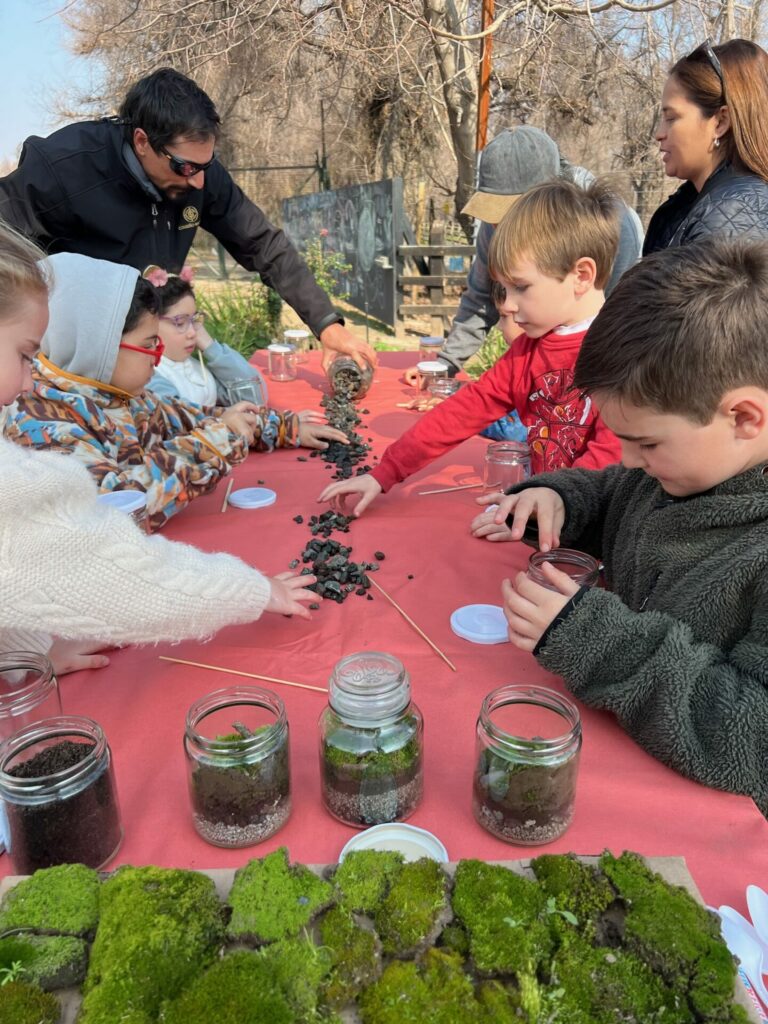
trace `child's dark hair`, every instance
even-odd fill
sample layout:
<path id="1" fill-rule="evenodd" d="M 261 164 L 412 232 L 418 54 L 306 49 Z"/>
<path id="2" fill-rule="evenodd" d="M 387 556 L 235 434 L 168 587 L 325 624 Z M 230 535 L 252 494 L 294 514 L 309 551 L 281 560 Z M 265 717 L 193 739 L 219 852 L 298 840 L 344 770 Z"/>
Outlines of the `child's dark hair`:
<path id="1" fill-rule="evenodd" d="M 135 127 L 143 129 L 153 149 L 168 145 L 179 138 L 200 142 L 218 138 L 220 127 L 220 119 L 212 100 L 192 79 L 169 67 L 164 67 L 136 82 L 129 90 L 119 110 L 119 115 L 125 125 L 126 138 L 131 141 Z"/>
<path id="2" fill-rule="evenodd" d="M 155 286 L 160 305 L 160 311 L 161 315 L 182 298 L 188 295 L 194 297 L 194 291 L 190 282 L 178 276 L 174 275 L 168 277 L 167 283 L 161 286 Z"/>
<path id="3" fill-rule="evenodd" d="M 705 241 L 656 252 L 625 272 L 586 334 L 575 367 L 574 386 L 586 394 L 621 399 L 639 407 L 649 407 L 663 413 L 682 415 L 703 425 L 711 422 L 725 393 L 738 387 L 755 386 L 768 391 L 768 348 L 763 340 L 768 336 L 768 242 L 709 238 Z"/>
<path id="4" fill-rule="evenodd" d="M 155 288 L 151 283 L 142 277 L 138 277 L 134 293 L 122 331 L 122 335 L 134 329 L 138 324 L 142 316 L 147 313 L 158 316 L 160 312 L 160 301 Z"/>

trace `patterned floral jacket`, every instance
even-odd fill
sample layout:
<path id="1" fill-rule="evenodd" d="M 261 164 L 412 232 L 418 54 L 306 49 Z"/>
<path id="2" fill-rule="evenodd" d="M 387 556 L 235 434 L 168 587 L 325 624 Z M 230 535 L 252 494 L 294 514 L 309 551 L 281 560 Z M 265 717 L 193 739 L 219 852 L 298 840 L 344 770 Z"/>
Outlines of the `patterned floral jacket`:
<path id="1" fill-rule="evenodd" d="M 33 368 L 34 391 L 21 395 L 9 412 L 5 425 L 5 436 L 21 445 L 71 454 L 86 465 L 97 481 L 102 492 L 120 489 L 132 489 L 146 492 L 150 526 L 155 530 L 197 496 L 211 492 L 234 464 L 242 462 L 248 453 L 244 437 L 230 432 L 225 424 L 198 407 L 178 401 L 163 401 L 148 391 L 138 397 L 104 384 L 65 372 L 40 354 Z M 264 408 L 255 448 L 262 450 L 298 444 L 298 416 Z"/>

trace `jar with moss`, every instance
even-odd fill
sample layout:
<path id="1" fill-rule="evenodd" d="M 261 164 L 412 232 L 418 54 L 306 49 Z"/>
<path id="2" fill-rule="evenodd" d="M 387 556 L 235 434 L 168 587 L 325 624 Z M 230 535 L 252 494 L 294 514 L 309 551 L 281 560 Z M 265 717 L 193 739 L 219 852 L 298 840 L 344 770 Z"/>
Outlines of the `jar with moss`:
<path id="1" fill-rule="evenodd" d="M 220 847 L 243 847 L 260 843 L 275 834 L 288 820 L 291 810 L 288 723 L 283 703 L 277 695 L 265 688 L 237 685 L 209 693 L 191 706 L 187 714 L 184 743 L 188 772 L 188 782 L 194 827 L 203 840 Z"/>
<path id="2" fill-rule="evenodd" d="M 483 702 L 477 724 L 473 800 L 473 812 L 478 823 L 498 838 L 513 844 L 539 845 L 555 841 L 567 830 L 573 818 L 579 760 L 582 739 L 580 715 L 572 701 L 552 689 L 540 686 L 509 685 L 490 692 Z"/>
<path id="3" fill-rule="evenodd" d="M 327 371 L 332 391 L 335 396 L 349 400 L 357 400 L 363 398 L 367 393 L 373 380 L 373 366 L 363 355 L 363 369 L 359 366 L 351 356 L 339 353 L 332 360 Z"/>
<path id="4" fill-rule="evenodd" d="M 411 701 L 409 676 L 400 661 L 387 653 L 360 652 L 343 657 L 335 666 L 329 682 L 329 704 L 320 716 L 320 765 L 323 801 L 327 810 L 340 821 L 361 828 L 408 818 L 420 803 L 423 792 L 423 719 L 418 707 Z"/>

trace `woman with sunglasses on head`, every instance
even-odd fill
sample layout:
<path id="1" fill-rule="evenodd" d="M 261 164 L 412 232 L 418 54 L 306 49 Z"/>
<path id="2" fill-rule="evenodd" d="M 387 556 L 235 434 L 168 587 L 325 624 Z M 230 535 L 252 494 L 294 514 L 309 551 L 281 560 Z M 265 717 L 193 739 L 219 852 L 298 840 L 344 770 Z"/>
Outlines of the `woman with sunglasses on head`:
<path id="1" fill-rule="evenodd" d="M 653 213 L 646 235 L 643 255 L 665 248 L 682 245 L 710 235 L 757 238 L 768 237 L 768 120 L 765 113 L 768 102 L 768 54 L 755 43 L 739 38 L 714 47 L 708 40 L 673 66 L 663 90 L 660 120 L 656 136 L 667 176 L 684 179 L 685 183 Z"/>

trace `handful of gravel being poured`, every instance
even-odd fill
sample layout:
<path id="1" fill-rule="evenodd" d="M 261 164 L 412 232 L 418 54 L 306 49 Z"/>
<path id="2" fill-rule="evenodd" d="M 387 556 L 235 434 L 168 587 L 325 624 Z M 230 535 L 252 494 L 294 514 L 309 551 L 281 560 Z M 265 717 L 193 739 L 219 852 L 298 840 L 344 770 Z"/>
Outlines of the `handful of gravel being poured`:
<path id="1" fill-rule="evenodd" d="M 353 548 L 329 537 L 333 530 L 348 534 L 351 518 L 328 509 L 319 516 L 311 516 L 308 523 L 312 537 L 299 558 L 290 562 L 290 568 L 297 568 L 301 559 L 304 564 L 300 574 L 305 575 L 314 574 L 318 580 L 306 588 L 314 591 L 321 597 L 341 603 L 353 592 L 358 596 L 373 600 L 368 592 L 372 584 L 366 573 L 379 571 L 378 561 L 356 562 L 348 560 Z M 376 558 L 380 561 L 385 557 L 383 552 L 376 552 Z M 303 517 L 297 516 L 294 520 L 303 524 Z M 314 611 L 320 605 L 309 605 Z"/>

